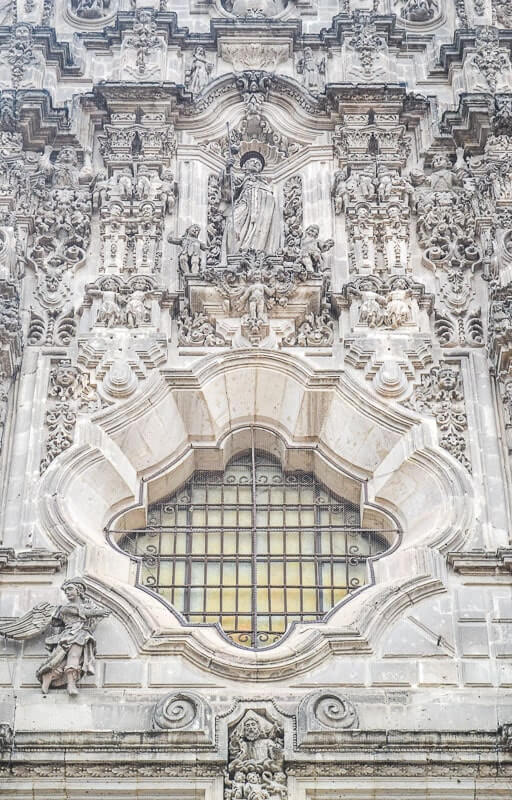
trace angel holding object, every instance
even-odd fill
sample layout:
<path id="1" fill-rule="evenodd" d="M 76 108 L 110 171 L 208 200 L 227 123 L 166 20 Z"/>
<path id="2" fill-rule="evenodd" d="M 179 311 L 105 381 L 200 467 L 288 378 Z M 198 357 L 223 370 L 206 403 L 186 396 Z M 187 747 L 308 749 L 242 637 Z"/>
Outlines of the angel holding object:
<path id="1" fill-rule="evenodd" d="M 53 628 L 53 632 L 44 640 L 50 654 L 36 672 L 43 694 L 47 694 L 51 687 L 66 686 L 69 696 L 78 695 L 78 683 L 83 676 L 94 674 L 96 644 L 94 632 L 99 619 L 108 615 L 109 611 L 97 605 L 86 597 L 86 584 L 79 578 L 65 581 L 62 588 L 68 602 L 57 607 L 44 602 L 36 606 L 21 618 L 0 618 L 0 632 L 8 638 L 19 640 L 29 639 L 41 633 L 48 627 Z"/>

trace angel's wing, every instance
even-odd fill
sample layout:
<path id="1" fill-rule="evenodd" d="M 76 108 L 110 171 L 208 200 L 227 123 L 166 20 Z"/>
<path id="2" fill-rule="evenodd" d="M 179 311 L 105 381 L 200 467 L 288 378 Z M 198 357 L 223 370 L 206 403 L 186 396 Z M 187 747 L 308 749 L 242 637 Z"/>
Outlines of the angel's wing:
<path id="1" fill-rule="evenodd" d="M 56 606 L 42 601 L 23 616 L 19 618 L 13 617 L 0 617 L 0 633 L 9 638 L 17 640 L 22 640 L 30 638 L 43 631 L 49 624 L 56 610 Z"/>

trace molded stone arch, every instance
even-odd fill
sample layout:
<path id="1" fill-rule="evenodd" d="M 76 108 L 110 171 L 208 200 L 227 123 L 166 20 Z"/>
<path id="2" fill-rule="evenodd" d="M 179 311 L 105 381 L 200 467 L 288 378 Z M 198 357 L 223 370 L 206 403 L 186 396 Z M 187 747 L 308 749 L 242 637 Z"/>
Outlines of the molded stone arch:
<path id="1" fill-rule="evenodd" d="M 185 371 L 153 375 L 133 399 L 79 423 L 77 443 L 54 461 L 43 478 L 38 499 L 41 523 L 49 540 L 69 553 L 74 569 L 89 577 L 98 594 L 127 620 L 142 649 L 183 653 L 196 663 L 239 679 L 272 680 L 307 669 L 330 653 L 371 648 L 371 642 L 406 606 L 443 589 L 444 553 L 461 546 L 474 515 L 469 476 L 451 456 L 437 446 L 435 426 L 398 406 L 386 407 L 340 371 L 313 370 L 296 357 L 272 351 L 236 351 L 220 356 L 208 357 Z M 106 540 L 104 530 L 114 515 L 131 507 L 133 516 L 143 520 L 146 499 L 163 494 L 181 481 L 193 462 L 194 449 L 215 448 L 227 433 L 251 422 L 279 433 L 289 447 L 315 446 L 324 464 L 343 469 L 350 479 L 362 482 L 365 488 L 362 504 L 363 522 L 376 505 L 397 519 L 403 531 L 402 545 L 375 564 L 375 583 L 334 612 L 324 624 L 300 624 L 272 652 L 237 651 L 214 630 L 183 627 L 157 599 L 135 588 L 130 558 L 115 551 Z"/>

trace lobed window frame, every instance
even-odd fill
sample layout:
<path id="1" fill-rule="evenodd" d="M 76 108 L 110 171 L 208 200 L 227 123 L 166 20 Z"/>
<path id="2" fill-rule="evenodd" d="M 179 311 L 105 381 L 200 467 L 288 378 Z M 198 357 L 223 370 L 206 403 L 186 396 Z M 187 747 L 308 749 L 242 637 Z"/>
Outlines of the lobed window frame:
<path id="1" fill-rule="evenodd" d="M 110 528 L 109 535 L 119 549 L 137 562 L 137 586 L 155 595 L 176 613 L 183 624 L 197 626 L 214 625 L 232 645 L 259 651 L 276 646 L 297 623 L 316 623 L 324 621 L 356 592 L 373 582 L 372 562 L 395 548 L 400 532 L 398 527 L 373 529 L 361 526 L 360 505 L 337 494 L 325 485 L 314 472 L 297 469 L 286 470 L 277 455 L 256 445 L 253 429 L 250 447 L 231 456 L 222 470 L 195 470 L 178 489 L 147 507 L 147 525 L 121 530 Z"/>

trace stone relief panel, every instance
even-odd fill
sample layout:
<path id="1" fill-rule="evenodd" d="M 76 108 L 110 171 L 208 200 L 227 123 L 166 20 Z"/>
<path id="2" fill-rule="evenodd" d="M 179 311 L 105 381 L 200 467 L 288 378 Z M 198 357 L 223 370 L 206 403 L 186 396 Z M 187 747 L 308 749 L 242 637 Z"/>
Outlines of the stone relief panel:
<path id="1" fill-rule="evenodd" d="M 0 631 L 5 637 L 20 641 L 39 635 L 50 627 L 50 635 L 44 640 L 50 656 L 37 668 L 36 676 L 41 685 L 42 694 L 47 694 L 51 688 L 66 687 L 68 695 L 74 696 L 78 695 L 80 679 L 87 675 L 94 675 L 96 642 L 94 632 L 97 623 L 111 612 L 94 603 L 87 595 L 87 587 L 83 580 L 77 578 L 66 581 L 62 586 L 67 602 L 58 606 L 42 603 L 32 609 L 20 618 L 0 618 Z"/>

